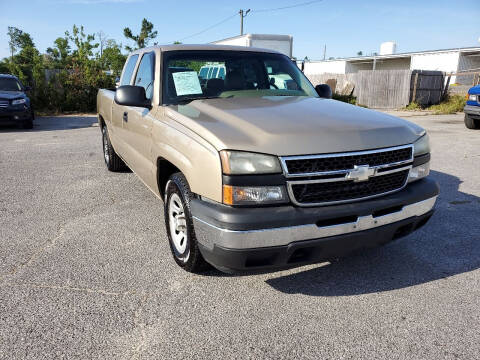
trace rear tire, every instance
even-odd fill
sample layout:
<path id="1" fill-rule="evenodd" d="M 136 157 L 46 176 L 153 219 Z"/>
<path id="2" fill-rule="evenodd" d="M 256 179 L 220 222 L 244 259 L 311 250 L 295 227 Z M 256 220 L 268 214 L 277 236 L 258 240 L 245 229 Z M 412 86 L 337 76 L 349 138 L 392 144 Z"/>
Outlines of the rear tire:
<path id="1" fill-rule="evenodd" d="M 104 159 L 108 170 L 114 172 L 125 170 L 127 167 L 121 158 L 117 154 L 114 149 L 110 141 L 107 127 L 105 124 L 102 128 L 102 139 Z"/>
<path id="2" fill-rule="evenodd" d="M 465 124 L 468 129 L 479 129 L 480 127 L 480 120 L 473 119 L 472 117 L 467 114 L 465 114 L 465 116 L 464 120 Z"/>
<path id="3" fill-rule="evenodd" d="M 176 173 L 171 175 L 166 185 L 165 194 L 164 212 L 165 222 L 170 248 L 175 261 L 178 265 L 188 272 L 197 273 L 208 269 L 208 265 L 200 252 L 194 229 L 190 208 L 190 201 L 193 195 L 190 190 L 187 180 L 181 173 Z"/>

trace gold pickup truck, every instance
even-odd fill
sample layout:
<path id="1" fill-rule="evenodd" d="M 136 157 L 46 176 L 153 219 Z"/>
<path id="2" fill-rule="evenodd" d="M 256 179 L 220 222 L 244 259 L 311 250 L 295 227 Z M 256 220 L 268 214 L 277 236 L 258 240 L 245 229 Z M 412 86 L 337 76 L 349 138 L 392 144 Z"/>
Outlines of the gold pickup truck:
<path id="1" fill-rule="evenodd" d="M 117 90 L 99 90 L 97 99 L 98 117 L 103 139 L 104 160 L 109 171 L 117 171 L 128 166 L 164 204 L 166 230 L 174 260 L 186 271 L 199 272 L 208 263 L 225 272 L 252 271 L 290 267 L 337 258 L 359 248 L 377 246 L 406 235 L 424 225 L 432 215 L 439 190 L 437 183 L 428 177 L 430 156 L 429 139 L 424 129 L 410 122 L 381 113 L 333 100 L 328 85 L 313 86 L 289 58 L 272 50 L 214 45 L 171 45 L 146 48 L 131 53 L 127 59 Z M 200 69 L 210 66 L 224 69 L 223 73 L 203 79 Z M 276 84 L 276 79 L 282 79 L 282 84 Z"/>

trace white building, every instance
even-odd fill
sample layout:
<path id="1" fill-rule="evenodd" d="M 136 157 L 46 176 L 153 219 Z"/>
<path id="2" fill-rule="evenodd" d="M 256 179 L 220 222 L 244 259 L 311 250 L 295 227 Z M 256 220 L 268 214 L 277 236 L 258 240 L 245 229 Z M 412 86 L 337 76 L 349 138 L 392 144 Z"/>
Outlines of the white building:
<path id="1" fill-rule="evenodd" d="M 255 47 L 275 50 L 280 52 L 292 58 L 293 38 L 291 35 L 263 34 L 246 34 L 212 42 L 214 44 L 231 45 L 238 46 Z"/>
<path id="2" fill-rule="evenodd" d="M 392 53 L 373 56 L 362 56 L 321 61 L 310 61 L 305 63 L 304 71 L 306 75 L 312 75 L 328 73 L 335 74 L 342 74 L 355 73 L 361 70 L 431 70 L 442 71 L 446 73 L 454 73 L 472 71 L 480 71 L 480 47 L 458 48 L 454 49 L 436 50 L 394 54 L 396 43 L 384 43 L 389 45 L 384 48 L 382 43 L 382 49 L 391 49 Z M 456 78 L 452 76 L 451 83 L 455 82 Z"/>

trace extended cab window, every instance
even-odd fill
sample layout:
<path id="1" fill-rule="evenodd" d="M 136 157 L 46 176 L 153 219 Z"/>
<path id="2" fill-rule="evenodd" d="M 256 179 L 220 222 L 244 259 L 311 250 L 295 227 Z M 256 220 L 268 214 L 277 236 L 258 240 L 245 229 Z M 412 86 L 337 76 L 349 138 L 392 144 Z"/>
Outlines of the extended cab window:
<path id="1" fill-rule="evenodd" d="M 145 88 L 146 95 L 147 99 L 152 99 L 153 95 L 154 71 L 155 57 L 153 52 L 145 53 L 142 58 L 138 69 L 134 84 L 136 86 L 140 86 Z"/>
<path id="2" fill-rule="evenodd" d="M 136 63 L 138 59 L 138 54 L 131 56 L 125 66 L 120 85 L 130 85 L 130 83 Z"/>

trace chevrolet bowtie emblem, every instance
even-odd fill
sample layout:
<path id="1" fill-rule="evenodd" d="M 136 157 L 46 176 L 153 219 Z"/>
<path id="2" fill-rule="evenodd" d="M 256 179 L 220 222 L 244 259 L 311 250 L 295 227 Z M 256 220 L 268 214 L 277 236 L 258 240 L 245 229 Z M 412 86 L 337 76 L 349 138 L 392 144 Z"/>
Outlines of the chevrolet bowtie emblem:
<path id="1" fill-rule="evenodd" d="M 370 168 L 369 165 L 355 165 L 354 168 L 347 173 L 346 178 L 349 179 L 354 180 L 354 182 L 356 182 L 367 181 L 368 179 L 376 174 L 376 169 L 374 168 Z"/>

